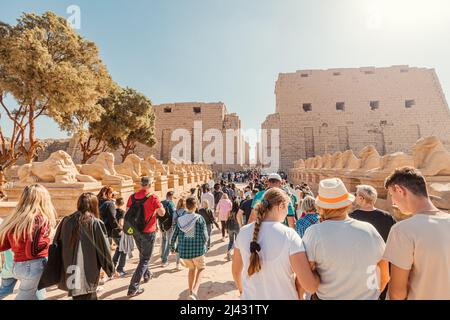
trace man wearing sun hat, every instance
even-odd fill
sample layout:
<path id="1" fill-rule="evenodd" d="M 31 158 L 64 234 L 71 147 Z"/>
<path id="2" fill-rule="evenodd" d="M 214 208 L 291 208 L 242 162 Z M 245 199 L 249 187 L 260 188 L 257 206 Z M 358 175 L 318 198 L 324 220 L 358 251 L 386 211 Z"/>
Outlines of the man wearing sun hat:
<path id="1" fill-rule="evenodd" d="M 260 203 L 264 196 L 265 192 L 271 188 L 282 188 L 282 179 L 280 175 L 276 173 L 272 173 L 267 177 L 268 183 L 268 188 L 257 193 L 254 198 L 251 207 L 252 207 L 252 211 L 250 215 L 248 223 L 253 223 L 256 219 L 256 213 L 254 209 L 256 205 Z M 295 226 L 295 212 L 294 207 L 291 200 L 288 206 L 288 214 L 284 224 L 292 228 L 296 227 Z M 290 200 L 291 198 L 289 194 Z"/>
<path id="2" fill-rule="evenodd" d="M 313 295 L 313 299 L 334 300 L 376 300 L 386 285 L 389 277 L 388 264 L 383 258 L 385 244 L 381 236 L 371 224 L 349 218 L 348 213 L 356 197 L 348 192 L 343 182 L 337 177 L 320 181 L 318 195 L 316 199 L 316 203 L 322 222 L 311 226 L 306 231 L 303 240 L 309 261 L 315 265 L 321 281 L 317 292 Z M 381 286 L 377 279 L 377 265 L 381 271 Z"/>

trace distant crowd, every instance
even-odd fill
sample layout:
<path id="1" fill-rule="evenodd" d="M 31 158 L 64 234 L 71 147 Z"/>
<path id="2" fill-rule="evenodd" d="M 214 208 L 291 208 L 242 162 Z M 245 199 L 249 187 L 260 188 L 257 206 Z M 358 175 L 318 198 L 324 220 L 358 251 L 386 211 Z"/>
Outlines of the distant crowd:
<path id="1" fill-rule="evenodd" d="M 16 299 L 45 299 L 46 288 L 56 285 L 74 299 L 95 300 L 103 282 L 126 276 L 125 266 L 136 247 L 140 259 L 133 272 L 127 292 L 130 299 L 145 292 L 142 284 L 150 281 L 153 275 L 149 266 L 157 236 L 161 237 L 160 263 L 162 267 L 169 267 L 169 255 L 175 255 L 175 270 L 188 269 L 187 283 L 190 300 L 202 299 L 199 289 L 206 269 L 205 258 L 210 250 L 212 230 L 217 228 L 226 247 L 224 259 L 231 261 L 231 273 L 242 300 L 304 299 L 321 300 L 450 299 L 450 214 L 437 209 L 430 200 L 425 179 L 418 169 L 406 167 L 395 170 L 384 182 L 394 206 L 406 219 L 397 222 L 391 214 L 376 207 L 377 191 L 372 185 L 360 185 L 352 195 L 339 178 L 323 179 L 319 184 L 317 196 L 305 182 L 296 186 L 289 184 L 284 173 L 263 174 L 255 170 L 220 173 L 214 183 L 199 185 L 183 197 L 176 197 L 170 190 L 163 201 L 151 192 L 152 178 L 142 177 L 140 190 L 127 199 L 120 198 L 111 187 L 104 187 L 98 194 L 84 193 L 79 197 L 76 212 L 59 222 L 48 191 L 41 185 L 35 184 L 25 188 L 16 208 L 0 226 L 1 277 L 0 300 L 12 293 L 19 282 Z"/>

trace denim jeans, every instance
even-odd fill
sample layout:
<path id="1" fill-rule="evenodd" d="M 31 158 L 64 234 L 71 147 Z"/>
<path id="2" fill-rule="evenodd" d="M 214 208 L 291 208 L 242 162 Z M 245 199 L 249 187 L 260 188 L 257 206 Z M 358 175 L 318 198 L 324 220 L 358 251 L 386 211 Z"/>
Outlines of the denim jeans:
<path id="1" fill-rule="evenodd" d="M 234 248 L 234 243 L 237 236 L 239 232 L 239 230 L 229 230 L 229 241 L 228 248 L 227 250 L 229 251 Z"/>
<path id="2" fill-rule="evenodd" d="M 1 279 L 0 294 L 0 300 L 4 299 L 4 298 L 13 293 L 15 285 L 16 285 L 17 281 L 17 279 L 13 278 L 3 278 Z"/>
<path id="3" fill-rule="evenodd" d="M 173 227 L 168 230 L 163 232 L 162 233 L 162 241 L 161 246 L 162 248 L 161 253 L 161 257 L 162 263 L 166 263 L 168 261 L 168 257 L 170 252 L 170 243 L 174 232 L 174 228 Z"/>
<path id="4" fill-rule="evenodd" d="M 149 269 L 149 264 L 152 254 L 156 236 L 156 232 L 149 233 L 138 233 L 133 235 L 136 243 L 137 248 L 139 252 L 139 262 L 133 275 L 129 287 L 129 291 L 134 292 L 138 290 L 140 282 L 142 278 L 147 279 L 151 277 L 151 273 Z"/>
<path id="5" fill-rule="evenodd" d="M 118 238 L 113 238 L 113 240 L 117 246 L 113 257 L 113 263 L 116 268 L 116 271 L 119 272 L 123 272 L 124 270 L 125 265 L 126 261 L 126 254 L 125 252 L 121 252 L 119 251 L 120 237 Z M 116 266 L 117 264 L 117 268 Z"/>
<path id="6" fill-rule="evenodd" d="M 13 268 L 13 274 L 16 279 L 20 282 L 19 286 L 19 290 L 15 300 L 45 300 L 45 289 L 39 290 L 38 292 L 37 288 L 47 260 L 47 258 L 42 258 L 40 259 L 33 260 L 22 262 L 18 262 L 14 263 Z"/>
<path id="7" fill-rule="evenodd" d="M 211 236 L 212 228 L 212 224 L 206 224 L 207 231 L 208 235 L 208 241 L 207 245 L 208 249 L 208 251 L 211 245 Z"/>

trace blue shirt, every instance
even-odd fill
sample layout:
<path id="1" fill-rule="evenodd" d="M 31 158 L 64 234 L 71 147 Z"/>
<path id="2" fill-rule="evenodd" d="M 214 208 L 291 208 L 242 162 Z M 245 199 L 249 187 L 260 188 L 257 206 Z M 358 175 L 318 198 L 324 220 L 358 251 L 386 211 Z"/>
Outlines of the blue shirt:
<path id="1" fill-rule="evenodd" d="M 10 250 L 8 250 L 1 253 L 0 254 L 1 255 L 3 255 L 4 264 L 3 264 L 1 269 L 0 278 L 5 279 L 7 279 L 14 278 L 12 273 L 13 263 L 14 253 Z"/>
<path id="2" fill-rule="evenodd" d="M 312 225 L 317 223 L 320 221 L 320 217 L 318 213 L 315 213 L 311 214 L 307 214 L 303 217 L 297 220 L 295 225 L 295 229 L 298 234 L 299 234 L 302 239 L 307 229 L 308 228 Z"/>

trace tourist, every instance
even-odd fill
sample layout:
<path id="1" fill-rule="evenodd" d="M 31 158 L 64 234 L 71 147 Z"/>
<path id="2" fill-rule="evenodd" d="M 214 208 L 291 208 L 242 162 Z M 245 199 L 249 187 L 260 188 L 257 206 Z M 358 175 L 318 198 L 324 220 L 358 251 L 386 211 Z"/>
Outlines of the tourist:
<path id="1" fill-rule="evenodd" d="M 240 226 L 237 219 L 237 215 L 239 210 L 239 206 L 240 204 L 236 199 L 233 203 L 232 209 L 229 214 L 226 224 L 227 231 L 229 235 L 229 242 L 226 255 L 226 259 L 231 262 L 231 251 L 234 247 L 235 240 L 239 232 Z"/>
<path id="2" fill-rule="evenodd" d="M 229 197 L 227 193 L 223 193 L 222 198 L 219 202 L 216 207 L 216 211 L 218 214 L 219 220 L 221 224 L 222 237 L 222 241 L 225 242 L 226 230 L 226 222 L 230 214 L 233 205 L 231 201 L 230 202 Z"/>
<path id="3" fill-rule="evenodd" d="M 187 213 L 179 218 L 171 241 L 172 252 L 178 252 L 180 256 L 182 265 L 189 269 L 188 277 L 189 297 L 190 300 L 198 300 L 198 291 L 200 284 L 202 274 L 205 268 L 205 258 L 204 256 L 207 251 L 207 246 L 208 236 L 205 221 L 201 215 L 195 213 L 197 206 L 197 199 L 194 197 L 190 197 L 186 199 Z M 175 244 L 178 239 L 178 244 L 175 250 Z"/>
<path id="4" fill-rule="evenodd" d="M 192 188 L 190 189 L 190 193 L 189 197 L 194 197 L 198 199 L 197 189 L 196 188 Z"/>
<path id="5" fill-rule="evenodd" d="M 221 191 L 221 184 L 217 183 L 214 186 L 213 197 L 214 195 L 214 204 L 215 202 L 214 208 L 210 208 L 213 209 L 215 212 L 218 202 L 222 199 L 223 191 Z"/>
<path id="6" fill-rule="evenodd" d="M 240 203 L 240 207 L 238 212 L 237 219 L 241 228 L 244 224 L 245 226 L 249 220 L 251 212 L 252 212 L 252 206 L 253 200 L 256 195 L 259 191 L 257 189 L 253 189 L 253 190 L 246 194 L 246 198 Z"/>
<path id="7" fill-rule="evenodd" d="M 252 204 L 252 212 L 248 221 L 248 223 L 253 223 L 256 219 L 256 213 L 255 206 L 260 202 L 264 195 L 266 191 L 272 188 L 282 188 L 282 179 L 279 174 L 273 173 L 268 176 L 268 186 L 266 190 L 263 190 L 257 193 L 254 198 Z M 288 214 L 284 223 L 285 224 L 293 229 L 295 226 L 295 211 L 293 206 L 292 201 L 289 201 L 288 210 Z"/>
<path id="8" fill-rule="evenodd" d="M 389 280 L 388 262 L 382 259 L 385 247 L 383 239 L 374 227 L 368 223 L 349 218 L 348 213 L 353 203 L 355 197 L 348 192 L 343 182 L 338 177 L 319 181 L 319 196 L 315 199 L 322 222 L 311 226 L 307 229 L 302 239 L 307 253 L 308 259 L 315 267 L 320 277 L 320 284 L 317 290 L 312 296 L 311 300 L 377 300 Z M 380 271 L 378 278 L 378 266 Z"/>
<path id="9" fill-rule="evenodd" d="M 186 199 L 184 198 L 180 198 L 177 203 L 177 205 L 173 221 L 172 223 L 175 229 L 179 218 L 185 214 L 187 213 L 186 206 Z M 180 265 L 180 257 L 178 253 L 176 253 L 176 269 L 177 271 L 181 271 L 182 269 Z"/>
<path id="10" fill-rule="evenodd" d="M 310 268 L 301 239 L 294 230 L 282 224 L 287 215 L 289 199 L 283 191 L 277 188 L 272 188 L 266 192 L 260 202 L 256 207 L 256 221 L 243 227 L 237 237 L 232 265 L 232 272 L 234 280 L 243 300 L 299 300 L 299 294 L 293 280 L 295 274 L 297 283 L 308 290 L 314 292 L 319 284 L 319 278 Z"/>
<path id="11" fill-rule="evenodd" d="M 310 196 L 306 196 L 301 203 L 301 212 L 305 214 L 305 215 L 296 221 L 296 230 L 302 239 L 306 231 L 309 227 L 319 222 L 320 220 L 320 215 L 317 213 L 317 209 L 315 203 L 315 199 Z"/>
<path id="12" fill-rule="evenodd" d="M 386 179 L 385 186 L 391 197 L 393 204 L 399 208 L 401 212 L 411 217 L 399 222 L 393 226 L 389 234 L 384 256 L 391 264 L 391 279 L 388 295 L 389 299 L 402 300 L 450 300 L 450 214 L 442 212 L 434 206 L 429 197 L 426 180 L 418 170 L 408 167 L 397 169 Z"/>
<path id="13" fill-rule="evenodd" d="M 173 223 L 176 209 L 173 199 L 174 194 L 173 190 L 166 193 L 166 199 L 161 202 L 165 210 L 165 214 L 162 218 L 158 216 L 159 227 L 161 231 L 162 236 L 161 251 L 161 257 L 162 267 L 168 267 L 168 259 L 170 251 L 170 243 L 175 227 Z M 161 220 L 165 218 L 165 221 Z"/>
<path id="14" fill-rule="evenodd" d="M 151 258 L 156 237 L 157 225 L 157 220 L 156 215 L 163 216 L 165 211 L 160 201 L 156 195 L 150 193 L 152 180 L 146 176 L 141 178 L 141 190 L 133 194 L 129 199 L 127 205 L 128 210 L 127 215 L 132 211 L 134 212 L 139 210 L 143 207 L 146 224 L 142 232 L 132 233 L 139 253 L 139 262 L 131 279 L 128 291 L 127 296 L 132 297 L 143 293 L 144 289 L 139 287 L 141 279 L 143 278 L 145 284 L 151 279 L 152 274 L 149 268 L 150 257 Z"/>
<path id="15" fill-rule="evenodd" d="M 213 212 L 209 207 L 209 202 L 205 199 L 202 204 L 202 208 L 199 210 L 199 214 L 204 218 L 206 225 L 208 236 L 208 242 L 207 246 L 208 250 L 210 249 L 211 245 L 211 235 L 213 224 L 215 224 L 218 229 L 220 229 L 218 224 L 217 223 L 214 218 Z"/>
<path id="16" fill-rule="evenodd" d="M 387 212 L 376 208 L 375 204 L 377 200 L 377 192 L 375 188 L 369 185 L 358 185 L 356 191 L 356 196 L 355 203 L 357 207 L 357 210 L 353 211 L 349 216 L 354 219 L 367 222 L 373 225 L 377 230 L 385 241 L 387 241 L 389 233 L 392 227 L 396 222 L 392 216 Z"/>
<path id="17" fill-rule="evenodd" d="M 47 260 L 51 230 L 56 226 L 56 212 L 52 203 L 50 195 L 46 188 L 39 184 L 34 184 L 29 186 L 25 187 L 16 206 L 12 212 L 0 226 L 0 252 L 11 249 L 14 254 L 13 277 L 19 281 L 19 290 L 15 300 L 43 300 L 45 297 L 45 289 L 38 290 L 38 285 Z"/>
<path id="18" fill-rule="evenodd" d="M 124 269 L 126 263 L 126 259 L 127 253 L 121 250 L 120 245 L 123 235 L 124 220 L 125 212 L 123 208 L 125 204 L 123 198 L 119 198 L 115 200 L 116 212 L 115 218 L 118 224 L 118 228 L 112 230 L 112 238 L 116 246 L 115 252 L 113 258 L 113 263 L 115 267 L 116 275 L 120 277 L 125 277 L 126 273 Z"/>
<path id="19" fill-rule="evenodd" d="M 0 300 L 2 300 L 9 295 L 13 293 L 15 285 L 16 285 L 17 281 L 14 277 L 12 272 L 13 268 L 13 263 L 14 255 L 11 249 L 10 249 L 0 253 Z M 3 221 L 0 217 L 0 226 Z"/>
<path id="20" fill-rule="evenodd" d="M 96 196 L 92 193 L 82 193 L 77 202 L 77 211 L 71 215 L 63 219 L 59 225 L 55 235 L 54 243 L 59 242 L 62 252 L 62 259 L 61 263 L 63 268 L 62 277 L 57 288 L 68 292 L 69 297 L 71 297 L 75 300 L 97 300 L 97 289 L 100 278 L 100 267 L 110 278 L 114 272 L 114 265 L 111 259 L 109 242 L 107 238 L 107 232 L 104 223 L 99 219 L 98 200 Z M 74 282 L 74 276 L 78 277 Z"/>
<path id="21" fill-rule="evenodd" d="M 98 200 L 99 206 L 100 219 L 104 222 L 107 232 L 108 238 L 110 239 L 110 243 L 112 243 L 112 237 L 113 231 L 119 227 L 116 217 L 116 207 L 114 197 L 114 189 L 108 186 L 104 186 L 106 187 L 102 187 L 97 196 Z"/>
<path id="22" fill-rule="evenodd" d="M 215 200 L 214 195 L 210 192 L 210 188 L 208 184 L 205 184 L 203 187 L 201 198 L 201 203 L 203 208 L 203 204 L 205 200 L 206 201 L 208 202 L 208 208 L 211 208 L 209 209 L 214 210 L 215 208 Z"/>

